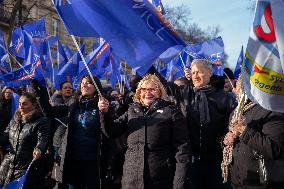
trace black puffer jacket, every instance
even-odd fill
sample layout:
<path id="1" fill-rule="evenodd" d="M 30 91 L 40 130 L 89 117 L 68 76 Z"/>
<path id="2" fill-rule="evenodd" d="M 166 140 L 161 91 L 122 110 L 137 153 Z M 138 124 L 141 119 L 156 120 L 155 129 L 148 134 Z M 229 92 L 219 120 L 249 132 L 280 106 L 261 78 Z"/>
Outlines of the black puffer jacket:
<path id="1" fill-rule="evenodd" d="M 113 122 L 106 128 L 111 135 L 118 135 L 125 132 L 128 134 L 127 140 L 128 148 L 125 156 L 125 160 L 123 170 L 122 189 L 131 189 L 135 188 L 139 189 L 146 188 L 152 189 L 153 188 L 158 189 L 185 188 L 186 175 L 190 161 L 190 151 L 187 142 L 187 130 L 185 120 L 181 112 L 174 106 L 163 100 L 157 99 L 148 109 L 136 103 L 132 104 L 124 115 Z M 112 120 L 106 119 L 106 123 Z"/>
<path id="2" fill-rule="evenodd" d="M 234 146 L 233 155 L 233 161 L 231 169 L 231 180 L 234 185 L 241 188 L 254 189 L 273 188 L 275 185 L 278 188 L 284 188 L 284 114 L 269 111 L 263 108 L 259 105 L 256 105 L 244 114 L 246 120 L 247 126 L 243 134 Z M 263 155 L 267 169 L 270 187 L 260 184 L 258 157 L 259 155 Z"/>
<path id="3" fill-rule="evenodd" d="M 11 146 L 10 152 L 6 155 L 1 165 L 0 170 L 0 176 L 1 184 L 7 183 L 12 179 L 18 178 L 23 175 L 24 171 L 27 169 L 33 158 L 33 150 L 36 148 L 40 149 L 43 155 L 45 153 L 50 135 L 49 122 L 47 118 L 43 117 L 41 113 L 36 110 L 29 113 L 23 118 L 21 117 L 19 112 L 16 112 L 14 117 L 9 124 L 5 132 L 3 137 L 1 137 L 1 143 L 9 142 Z"/>

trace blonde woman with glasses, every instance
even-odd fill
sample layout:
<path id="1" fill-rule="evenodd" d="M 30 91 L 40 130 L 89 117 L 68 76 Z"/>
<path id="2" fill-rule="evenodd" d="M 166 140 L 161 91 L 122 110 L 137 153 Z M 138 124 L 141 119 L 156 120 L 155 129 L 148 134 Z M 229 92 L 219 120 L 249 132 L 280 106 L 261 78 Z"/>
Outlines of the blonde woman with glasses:
<path id="1" fill-rule="evenodd" d="M 122 188 L 153 188 L 158 189 L 184 188 L 186 181 L 186 174 L 188 169 L 190 153 L 187 141 L 187 129 L 185 119 L 181 112 L 176 106 L 172 105 L 167 101 L 168 97 L 162 84 L 156 75 L 148 74 L 139 83 L 134 96 L 134 103 L 130 105 L 128 110 L 124 115 L 113 121 L 107 117 L 111 114 L 108 111 L 108 104 L 104 98 L 99 101 L 99 107 L 102 112 L 105 113 L 106 129 L 111 136 L 119 136 L 124 133 L 127 133 L 127 142 L 128 148 L 126 152 L 123 169 Z"/>

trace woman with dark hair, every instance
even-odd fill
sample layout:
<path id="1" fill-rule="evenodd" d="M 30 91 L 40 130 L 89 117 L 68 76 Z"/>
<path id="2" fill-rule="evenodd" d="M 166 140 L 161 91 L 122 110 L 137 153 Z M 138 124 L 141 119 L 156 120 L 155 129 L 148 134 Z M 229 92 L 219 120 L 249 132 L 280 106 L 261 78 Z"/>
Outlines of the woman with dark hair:
<path id="1" fill-rule="evenodd" d="M 67 183 L 70 189 L 85 188 L 99 188 L 100 180 L 99 170 L 100 170 L 99 164 L 100 156 L 101 130 L 102 125 L 100 112 L 98 108 L 99 95 L 89 75 L 82 77 L 80 84 L 80 88 L 76 97 L 75 102 L 70 105 L 62 105 L 52 106 L 48 103 L 48 98 L 46 90 L 40 86 L 36 80 L 31 80 L 36 93 L 38 95 L 44 111 L 48 117 L 58 118 L 67 116 L 68 120 L 68 127 L 63 138 L 63 141 L 59 151 L 60 158 L 59 163 L 59 169 L 55 169 L 53 172 L 54 178 L 58 181 Z M 94 79 L 100 90 L 102 89 L 99 79 L 95 77 Z"/>
<path id="2" fill-rule="evenodd" d="M 0 96 L 0 125 L 1 123 L 0 130 L 0 136 L 2 136 L 2 135 L 10 121 L 12 117 L 12 99 L 13 89 L 9 87 L 4 87 Z"/>
<path id="3" fill-rule="evenodd" d="M 42 183 L 45 175 L 43 163 L 42 165 L 43 159 L 40 157 L 45 154 L 49 138 L 49 122 L 43 115 L 37 104 L 36 97 L 30 93 L 26 93 L 20 96 L 19 103 L 19 107 L 10 123 L 9 124 L 6 129 L 3 136 L 2 135 L 0 139 L 1 145 L 4 144 L 9 143 L 11 147 L 10 151 L 5 157 L 1 165 L 0 170 L 0 185 L 4 186 L 11 181 L 16 179 L 20 177 L 24 174 L 32 160 L 36 160 L 31 168 L 26 182 L 24 188 L 31 189 L 36 189 L 40 188 L 40 183 Z"/>

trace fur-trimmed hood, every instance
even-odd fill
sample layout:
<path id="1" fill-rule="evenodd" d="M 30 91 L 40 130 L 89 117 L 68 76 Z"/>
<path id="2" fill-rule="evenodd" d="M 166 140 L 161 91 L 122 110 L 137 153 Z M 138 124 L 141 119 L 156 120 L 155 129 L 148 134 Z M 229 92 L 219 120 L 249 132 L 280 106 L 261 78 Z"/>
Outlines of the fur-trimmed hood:
<path id="1" fill-rule="evenodd" d="M 41 111 L 37 109 L 33 110 L 27 114 L 25 115 L 21 115 L 20 110 L 19 112 L 19 108 L 15 113 L 14 115 L 14 119 L 17 123 L 18 122 L 22 121 L 22 123 L 26 123 L 36 119 L 43 116 L 42 112 Z"/>

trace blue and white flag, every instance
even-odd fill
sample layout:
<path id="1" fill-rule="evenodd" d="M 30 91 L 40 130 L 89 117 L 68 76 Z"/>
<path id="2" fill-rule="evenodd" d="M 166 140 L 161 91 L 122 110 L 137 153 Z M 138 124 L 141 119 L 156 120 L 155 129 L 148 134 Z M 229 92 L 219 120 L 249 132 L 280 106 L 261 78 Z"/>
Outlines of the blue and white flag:
<path id="1" fill-rule="evenodd" d="M 242 74 L 244 87 L 248 96 L 252 101 L 256 102 L 266 109 L 279 112 L 284 112 L 284 107 L 282 102 L 284 102 L 284 74 L 283 70 L 284 66 L 284 51 L 283 47 L 284 41 L 284 1 L 276 0 L 259 0 L 256 7 L 254 21 L 250 34 L 246 50 L 245 59 L 242 68 Z"/>
<path id="2" fill-rule="evenodd" d="M 70 0 L 66 1 L 60 0 L 55 0 L 54 3 L 58 12 L 70 34 L 72 34 L 83 37 L 96 37 L 101 36 L 110 44 L 114 52 L 121 58 L 127 61 L 130 66 L 134 69 L 136 69 L 139 74 L 144 75 L 159 56 L 159 55 L 172 46 L 181 45 L 186 45 L 184 41 L 180 38 L 178 34 L 169 23 L 153 5 L 148 0 Z"/>

